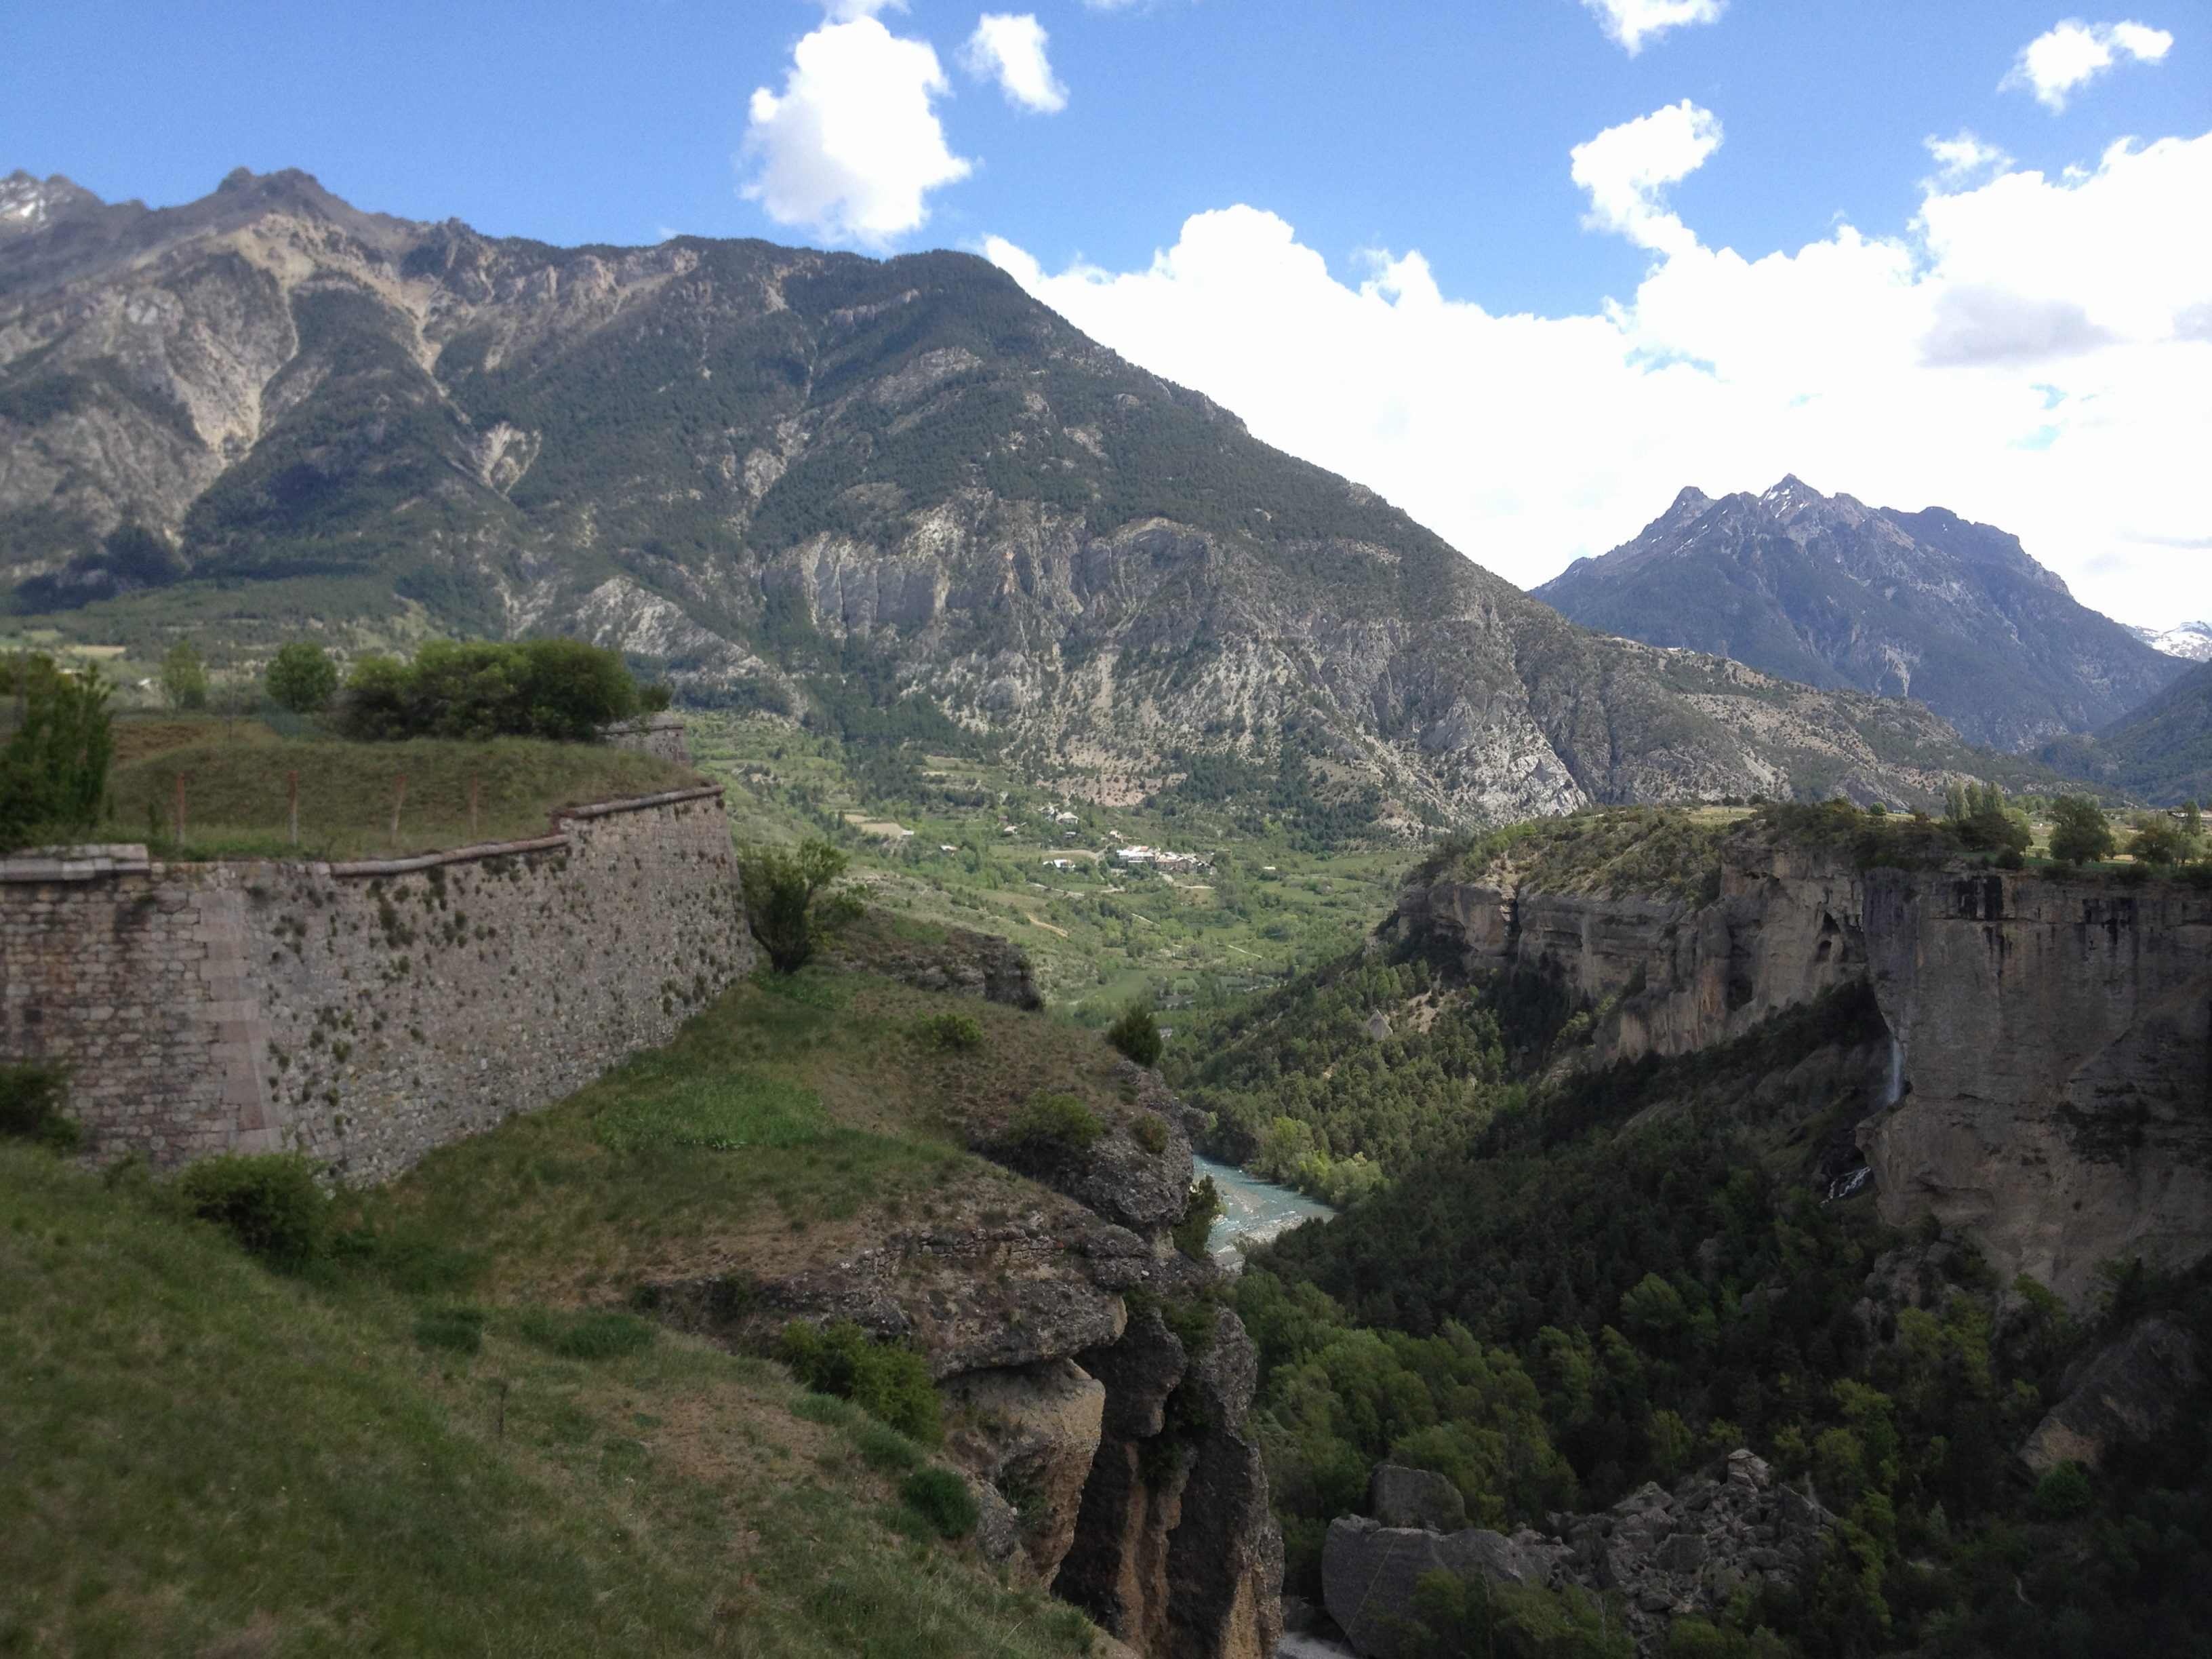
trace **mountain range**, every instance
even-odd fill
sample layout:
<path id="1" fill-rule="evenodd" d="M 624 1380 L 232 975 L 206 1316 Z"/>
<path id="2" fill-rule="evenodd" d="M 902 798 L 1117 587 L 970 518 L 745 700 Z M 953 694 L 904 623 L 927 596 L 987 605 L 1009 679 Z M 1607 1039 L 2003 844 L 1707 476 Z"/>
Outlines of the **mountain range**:
<path id="1" fill-rule="evenodd" d="M 2067 734 L 2094 732 L 2142 705 L 2184 672 L 2185 662 L 2074 599 L 2063 580 L 2030 558 L 2014 536 L 1936 507 L 1917 513 L 1867 507 L 1846 495 L 1824 495 L 1790 476 L 1762 495 L 1735 494 L 1716 500 L 1690 488 L 1633 540 L 1598 558 L 1581 560 L 1534 592 L 1574 621 L 1649 642 L 1728 656 L 1792 681 L 1920 700 L 1974 742 L 2022 752 Z"/>
<path id="2" fill-rule="evenodd" d="M 0 183 L 0 580 L 16 611 L 76 640 L 121 642 L 143 661 L 182 629 L 244 666 L 305 629 L 357 647 L 434 633 L 581 632 L 669 675 L 687 699 L 786 709 L 859 731 L 986 737 L 1038 781 L 1101 799 L 1129 799 L 1212 762 L 1298 772 L 1389 824 L 1511 819 L 1595 801 L 1829 793 L 1926 801 L 1960 776 L 2003 769 L 1916 703 L 1866 695 L 1832 673 L 1809 688 L 1702 651 L 1659 648 L 1573 626 L 1359 486 L 1258 443 L 1231 413 L 1102 349 L 978 258 L 939 252 L 886 259 L 681 236 L 648 248 L 562 248 L 356 210 L 302 173 L 235 172 L 203 200 L 158 211 L 19 173 Z"/>

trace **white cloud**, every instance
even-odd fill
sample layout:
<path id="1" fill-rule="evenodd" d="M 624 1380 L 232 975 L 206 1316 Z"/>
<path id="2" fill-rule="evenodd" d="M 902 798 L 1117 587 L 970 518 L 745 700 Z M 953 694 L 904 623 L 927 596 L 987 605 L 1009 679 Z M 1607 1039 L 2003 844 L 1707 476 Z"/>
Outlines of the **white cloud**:
<path id="1" fill-rule="evenodd" d="M 928 191 L 967 176 L 972 164 L 951 152 L 933 101 L 951 89 L 934 52 L 927 43 L 895 37 L 870 12 L 882 9 L 886 0 L 832 0 L 825 24 L 799 40 L 781 94 L 763 87 L 754 91 L 740 162 L 748 172 L 740 191 L 781 224 L 803 227 L 830 240 L 879 248 L 927 222 Z"/>
<path id="2" fill-rule="evenodd" d="M 888 9 L 907 10 L 908 0 L 821 0 L 827 19 L 831 22 L 847 22 L 875 16 Z"/>
<path id="3" fill-rule="evenodd" d="M 1034 112 L 1048 113 L 1064 110 L 1068 100 L 1067 88 L 1054 77 L 1047 56 L 1048 35 L 1034 15 L 983 14 L 964 50 L 962 63 L 977 79 L 996 80 L 1010 102 Z"/>
<path id="4" fill-rule="evenodd" d="M 2170 33 L 2134 21 L 2089 24 L 2077 19 L 2067 19 L 2024 47 L 1999 88 L 2027 88 L 2053 112 L 2063 111 L 2072 92 L 2113 67 L 2123 56 L 2151 64 L 2163 59 L 2174 40 Z"/>
<path id="5" fill-rule="evenodd" d="M 1655 249 L 1659 257 L 1631 299 L 1582 316 L 1500 315 L 1443 295 L 1419 253 L 1378 258 L 1363 281 L 1340 281 L 1282 219 L 1245 205 L 1195 216 L 1146 270 L 1047 272 L 1018 246 L 994 240 L 986 251 L 1030 291 L 1107 345 L 1237 410 L 1259 437 L 1375 487 L 1481 562 L 1527 586 L 1630 538 L 1687 483 L 1713 492 L 1762 489 L 1793 471 L 1820 489 L 1911 509 L 1936 503 L 2014 532 L 2092 604 L 2145 623 L 2212 612 L 2212 562 L 2175 548 L 2212 530 L 2199 480 L 2212 441 L 2212 223 L 2193 208 L 2212 192 L 2212 136 L 2114 146 L 2093 167 L 2057 177 L 2018 170 L 1968 186 L 1930 182 L 1907 235 L 1872 238 L 1847 225 L 1798 251 L 1753 258 L 1705 245 L 1656 201 L 1719 137 L 1680 106 L 1626 140 L 1577 153 L 1595 221 Z"/>
<path id="6" fill-rule="evenodd" d="M 1940 139 L 1931 136 L 1923 141 L 1924 147 L 1937 164 L 1942 182 L 1954 186 L 1978 174 L 2000 173 L 2010 165 L 2012 158 L 2000 148 L 1984 143 L 1972 131 L 1963 128 L 1951 139 Z"/>
<path id="7" fill-rule="evenodd" d="M 1606 33 L 1633 56 L 1638 52 L 1645 40 L 1681 26 L 1717 22 L 1723 12 L 1726 0 L 1583 0 L 1586 7 L 1599 16 Z"/>
<path id="8" fill-rule="evenodd" d="M 1594 228 L 1617 231 L 1644 247 L 1668 253 L 1695 245 L 1695 235 L 1660 204 L 1660 191 L 1695 172 L 1721 143 L 1723 136 L 1718 118 L 1686 100 L 1603 131 L 1570 153 L 1572 180 L 1590 194 L 1591 209 L 1584 222 Z"/>

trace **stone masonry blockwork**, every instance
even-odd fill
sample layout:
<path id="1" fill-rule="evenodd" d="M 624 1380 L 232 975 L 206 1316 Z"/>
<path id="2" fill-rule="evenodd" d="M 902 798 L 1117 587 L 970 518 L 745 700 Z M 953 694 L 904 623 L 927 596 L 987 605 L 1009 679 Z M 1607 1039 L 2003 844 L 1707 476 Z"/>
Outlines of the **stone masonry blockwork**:
<path id="1" fill-rule="evenodd" d="M 475 849 L 394 875 L 314 863 L 254 862 L 106 867 L 76 879 L 0 880 L 0 1060 L 58 1060 L 68 1068 L 70 1107 L 98 1156 L 143 1150 L 163 1167 L 223 1151 L 298 1150 L 354 1185 L 388 1180 L 434 1148 L 560 1098 L 629 1054 L 667 1041 L 684 1018 L 754 965 L 728 825 L 718 799 L 707 792 L 575 811 L 526 852 Z"/>

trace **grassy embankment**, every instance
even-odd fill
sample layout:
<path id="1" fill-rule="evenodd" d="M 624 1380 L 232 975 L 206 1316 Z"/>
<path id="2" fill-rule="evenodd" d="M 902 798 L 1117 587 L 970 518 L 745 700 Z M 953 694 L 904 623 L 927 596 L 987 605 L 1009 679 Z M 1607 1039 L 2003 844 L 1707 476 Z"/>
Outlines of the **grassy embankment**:
<path id="1" fill-rule="evenodd" d="M 165 856 L 177 856 L 173 819 L 179 776 L 184 779 L 185 819 L 182 856 L 196 859 L 229 857 L 367 857 L 546 834 L 552 809 L 682 787 L 701 781 L 695 773 L 655 757 L 593 745 L 511 738 L 469 742 L 424 738 L 387 744 L 349 743 L 319 737 L 286 738 L 258 720 L 180 715 L 118 720 L 106 823 L 95 833 L 101 839 L 151 842 Z M 289 839 L 289 778 L 298 775 L 300 842 Z M 472 836 L 468 790 L 471 773 L 477 778 L 477 811 Z M 405 787 L 395 836 L 392 813 L 403 776 Z"/>
<path id="2" fill-rule="evenodd" d="M 1078 1614 L 1000 1579 L 965 1546 L 933 1541 L 896 1490 L 923 1450 L 795 1388 L 780 1366 L 718 1351 L 621 1310 L 642 1276 L 688 1265 L 744 1274 L 822 1258 L 907 1216 L 935 1223 L 1003 1217 L 1039 1201 L 1037 1189 L 960 1150 L 969 1132 L 1048 1085 L 1117 1112 L 1111 1055 L 1095 1038 L 1030 1016 L 872 981 L 807 977 L 775 991 L 745 985 L 701 1015 L 666 1051 L 639 1057 L 557 1106 L 440 1152 L 392 1187 L 337 1200 L 338 1248 L 303 1273 L 276 1273 L 177 1209 L 143 1174 L 105 1180 L 41 1152 L 0 1142 L 0 1330 L 11 1370 L 0 1408 L 0 1651 L 132 1654 L 674 1653 L 1026 1656 L 1086 1651 L 1093 1636 Z M 978 1020 L 981 1046 L 945 1054 L 913 1036 L 921 1017 L 951 1010 Z"/>

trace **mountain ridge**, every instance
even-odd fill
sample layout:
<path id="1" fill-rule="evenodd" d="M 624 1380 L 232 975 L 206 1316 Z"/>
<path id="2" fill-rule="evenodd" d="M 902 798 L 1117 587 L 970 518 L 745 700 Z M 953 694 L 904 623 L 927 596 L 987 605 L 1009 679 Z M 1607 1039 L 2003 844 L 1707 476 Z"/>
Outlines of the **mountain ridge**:
<path id="1" fill-rule="evenodd" d="M 938 251 L 879 261 L 757 242 L 678 238 L 650 248 L 562 248 L 354 210 L 303 173 L 238 173 L 181 209 L 112 208 L 62 182 L 9 179 L 22 227 L 0 240 L 0 581 L 64 635 L 161 645 L 189 621 L 245 665 L 302 627 L 347 643 L 428 632 L 582 632 L 668 674 L 690 699 L 803 712 L 854 731 L 939 730 L 1010 745 L 1032 775 L 1091 793 L 1170 782 L 1206 754 L 1260 768 L 1308 766 L 1322 791 L 1372 803 L 1386 827 L 1522 817 L 1595 800 L 1844 793 L 1932 801 L 1954 781 L 2009 764 L 1970 749 L 1916 705 L 1788 684 L 1734 663 L 1577 629 L 1360 486 L 1258 444 L 1235 416 L 1099 347 L 975 257 Z"/>
<path id="2" fill-rule="evenodd" d="M 1917 512 L 1869 507 L 1847 495 L 1823 495 L 1791 474 L 1757 497 L 1742 492 L 1715 499 L 1687 488 L 1634 539 L 1597 558 L 1581 560 L 1533 592 L 1576 621 L 1660 645 L 1714 652 L 1812 685 L 1918 697 L 1973 741 L 2023 752 L 2064 734 L 2092 732 L 2146 702 L 2182 671 L 2121 624 L 2077 604 L 2063 579 L 2029 556 L 2014 536 L 1936 507 Z"/>

